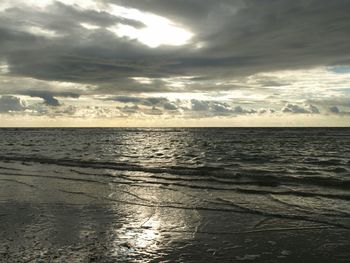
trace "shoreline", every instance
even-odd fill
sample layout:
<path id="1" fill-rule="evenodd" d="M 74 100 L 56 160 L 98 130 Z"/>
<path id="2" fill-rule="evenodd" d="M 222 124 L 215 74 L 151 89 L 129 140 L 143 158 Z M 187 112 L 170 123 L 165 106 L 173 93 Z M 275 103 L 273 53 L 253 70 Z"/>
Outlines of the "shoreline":
<path id="1" fill-rule="evenodd" d="M 1 187 L 0 185 L 0 219 L 2 223 L 0 227 L 0 241 L 3 245 L 0 254 L 3 262 L 159 262 L 202 262 L 206 260 L 212 262 L 308 262 L 312 261 L 325 262 L 346 262 L 349 257 L 348 247 L 350 238 L 350 231 L 332 226 L 295 219 L 279 218 L 241 212 L 204 209 L 196 209 L 200 204 L 194 204 L 197 191 L 188 192 L 186 196 L 180 191 L 136 185 L 108 184 L 97 184 L 91 181 L 77 181 L 73 184 L 66 180 L 32 177 L 15 177 L 0 172 Z M 45 176 L 45 164 L 27 167 Z M 183 208 L 164 204 L 175 203 L 181 199 Z M 193 209 L 185 209 L 189 205 Z"/>

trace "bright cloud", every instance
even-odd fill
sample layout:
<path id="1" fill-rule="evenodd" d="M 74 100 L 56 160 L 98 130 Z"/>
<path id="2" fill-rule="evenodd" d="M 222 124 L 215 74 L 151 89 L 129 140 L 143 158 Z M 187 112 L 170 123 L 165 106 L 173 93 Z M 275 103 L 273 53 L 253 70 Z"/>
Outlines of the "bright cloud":
<path id="1" fill-rule="evenodd" d="M 107 29 L 113 32 L 120 37 L 126 37 L 131 39 L 135 39 L 148 46 L 153 48 L 157 47 L 161 45 L 171 45 L 175 46 L 182 45 L 186 44 L 191 38 L 193 34 L 190 32 L 178 26 L 173 22 L 163 17 L 156 15 L 139 11 L 139 10 L 127 8 L 115 5 L 110 5 L 110 10 L 111 14 L 125 18 L 134 20 L 143 23 L 145 26 L 141 28 L 137 28 L 129 25 L 118 24 Z"/>

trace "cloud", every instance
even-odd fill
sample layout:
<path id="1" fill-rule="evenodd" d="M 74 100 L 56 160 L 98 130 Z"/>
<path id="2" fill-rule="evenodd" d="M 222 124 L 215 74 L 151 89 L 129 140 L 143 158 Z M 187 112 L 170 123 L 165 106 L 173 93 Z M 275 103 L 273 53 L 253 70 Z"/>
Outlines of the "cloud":
<path id="1" fill-rule="evenodd" d="M 209 102 L 206 101 L 202 101 L 193 99 L 192 101 L 191 99 L 191 110 L 196 111 L 207 111 L 209 108 Z"/>
<path id="2" fill-rule="evenodd" d="M 148 106 L 161 106 L 169 101 L 168 100 L 168 99 L 160 97 L 147 97 L 129 96 L 111 96 L 113 97 L 108 97 L 103 99 L 103 100 L 110 101 L 114 101 L 122 103 L 130 103 Z"/>
<path id="3" fill-rule="evenodd" d="M 339 115 L 343 116 L 346 115 L 350 115 L 350 111 L 349 111 L 340 110 L 337 106 L 333 106 L 328 109 L 330 113 Z"/>
<path id="4" fill-rule="evenodd" d="M 230 76 L 244 76 L 267 71 L 337 64 L 344 60 L 344 55 L 349 53 L 349 46 L 342 44 L 350 41 L 347 33 L 350 23 L 347 17 L 350 3 L 346 1 L 287 1 L 269 1 L 265 4 L 255 0 L 241 1 L 218 0 L 214 2 L 193 0 L 185 1 L 126 1 L 95 1 L 107 4 L 105 8 L 101 4 L 100 11 L 57 2 L 40 9 L 17 4 L 1 13 L 1 41 L 0 52 L 9 64 L 12 74 L 45 80 L 68 81 L 101 86 L 101 92 L 131 88 L 136 89 L 129 77 L 142 77 L 155 78 L 155 83 L 148 85 L 137 85 L 139 93 L 153 88 L 157 91 L 167 90 L 166 85 L 159 85 L 162 79 L 177 76 L 202 76 L 209 80 L 221 79 Z M 119 37 L 106 29 L 110 26 L 120 23 L 134 27 L 143 27 L 142 22 L 117 15 L 111 11 L 111 4 L 120 4 L 126 8 L 130 7 L 156 14 L 172 21 L 192 31 L 194 35 L 192 42 L 187 45 L 175 47 L 165 46 L 154 49 L 148 47 L 137 41 Z M 53 32 L 57 37 L 37 35 L 27 28 L 28 23 L 43 31 Z M 94 30 L 85 29 L 80 23 L 94 24 L 100 28 Z M 188 91 L 199 87 L 194 84 L 185 86 Z M 216 89 L 227 89 L 227 85 L 218 85 Z M 208 83 L 204 87 L 209 90 L 213 86 Z M 327 35 L 326 39 L 320 39 L 319 35 Z M 202 42 L 203 48 L 197 48 Z"/>
<path id="5" fill-rule="evenodd" d="M 103 99 L 106 100 L 110 100 L 123 103 L 139 103 L 143 102 L 144 99 L 143 98 L 127 96 L 117 96 L 115 97 L 110 97 Z"/>
<path id="6" fill-rule="evenodd" d="M 307 103 L 311 103 L 316 104 L 321 106 L 325 106 L 332 107 L 335 105 L 345 107 L 350 108 L 350 99 L 349 95 L 343 93 L 343 94 L 340 93 L 342 96 L 330 98 L 320 99 L 310 100 L 306 100 Z"/>
<path id="7" fill-rule="evenodd" d="M 329 108 L 329 110 L 331 113 L 335 113 L 336 114 L 340 113 L 340 111 L 338 107 L 337 106 L 333 106 Z"/>
<path id="8" fill-rule="evenodd" d="M 336 105 L 341 112 L 348 112 L 350 98 L 348 66 L 350 62 L 350 46 L 343 43 L 350 42 L 348 13 L 350 1 L 307 0 L 283 1 L 266 0 L 263 4 L 260 0 L 187 0 L 146 0 L 36 1 L 19 0 L 0 3 L 0 95 L 13 96 L 30 96 L 29 100 L 44 99 L 43 105 L 31 104 L 25 109 L 36 114 L 51 116 L 73 115 L 78 116 L 100 116 L 155 115 L 193 117 L 229 116 L 282 113 L 316 114 L 329 112 L 329 107 Z M 120 26 L 128 27 L 132 32 L 148 27 L 145 17 L 154 15 L 166 22 L 192 33 L 192 38 L 182 45 L 161 45 L 155 48 L 146 45 L 137 37 L 124 37 L 110 29 Z M 159 37 L 159 32 L 144 31 L 150 39 Z M 72 98 L 79 98 L 73 106 L 69 104 Z M 92 106 L 87 108 L 84 103 Z"/>
<path id="9" fill-rule="evenodd" d="M 147 98 L 128 96 L 115 96 L 102 99 L 104 100 L 114 101 L 123 104 L 132 104 L 133 106 L 126 105 L 121 107 L 117 106 L 123 113 L 154 115 L 161 115 L 165 114 L 171 116 L 178 116 L 199 118 L 211 116 L 231 116 L 247 114 L 254 114 L 259 112 L 253 109 L 246 109 L 239 106 L 234 107 L 228 103 L 219 101 L 199 100 L 195 99 L 189 100 L 184 99 L 182 100 L 179 99 L 170 101 L 169 99 L 158 97 L 151 97 Z"/>
<path id="10" fill-rule="evenodd" d="M 278 112 L 283 113 L 317 114 L 320 114 L 320 110 L 314 105 L 310 104 L 305 104 L 301 106 L 297 104 L 288 103 L 278 111 L 272 108 L 247 108 L 240 105 L 236 105 L 232 102 L 228 102 L 209 100 L 198 100 L 198 99 L 169 101 L 168 99 L 160 97 L 151 97 L 147 98 L 128 96 L 118 96 L 114 97 L 106 98 L 103 100 L 108 100 L 115 101 L 120 103 L 133 104 L 133 106 L 118 107 L 124 112 L 128 112 L 133 113 L 159 115 L 167 113 L 171 115 L 179 115 L 180 112 L 185 117 L 201 118 L 205 117 L 224 116 L 232 116 L 258 114 L 273 114 Z"/>
<path id="11" fill-rule="evenodd" d="M 224 102 L 213 102 L 211 106 L 212 111 L 216 112 L 217 113 L 221 113 L 223 114 L 231 112 L 231 106 Z"/>
<path id="12" fill-rule="evenodd" d="M 123 113 L 130 114 L 134 114 L 139 113 L 140 109 L 137 105 L 131 106 L 127 106 L 127 105 L 123 107 L 118 107 L 118 109 L 120 109 Z"/>
<path id="13" fill-rule="evenodd" d="M 167 110 L 174 111 L 178 109 L 178 106 L 176 104 L 168 102 L 165 102 L 163 106 L 165 110 Z"/>
<path id="14" fill-rule="evenodd" d="M 315 114 L 319 114 L 320 112 L 318 108 L 316 106 L 312 105 L 308 105 L 306 106 L 308 111 L 311 113 Z"/>
<path id="15" fill-rule="evenodd" d="M 191 108 L 187 109 L 187 113 L 190 110 L 194 116 L 198 117 L 219 116 L 233 116 L 249 114 L 254 114 L 258 113 L 258 111 L 254 109 L 246 109 L 239 105 L 234 106 L 233 104 L 229 104 L 225 102 L 215 101 L 209 101 L 197 100 L 193 99 L 192 101 L 191 99 Z"/>
<path id="16" fill-rule="evenodd" d="M 261 109 L 257 112 L 260 114 L 272 114 L 276 112 L 276 110 L 274 109 Z"/>
<path id="17" fill-rule="evenodd" d="M 163 113 L 163 111 L 162 110 L 157 108 L 157 107 L 154 106 L 150 109 L 145 109 L 143 112 L 148 115 L 162 115 Z"/>
<path id="18" fill-rule="evenodd" d="M 242 114 L 244 111 L 242 107 L 240 106 L 236 106 L 233 110 L 235 113 Z"/>
<path id="19" fill-rule="evenodd" d="M 312 105 L 305 105 L 304 107 L 294 104 L 289 103 L 284 106 L 281 111 L 284 113 L 297 113 L 312 114 L 316 114 L 320 113 L 319 109 L 316 106 Z"/>
<path id="20" fill-rule="evenodd" d="M 32 97 L 38 97 L 43 99 L 45 104 L 48 106 L 52 106 L 57 107 L 55 106 L 59 106 L 62 104 L 53 96 L 66 97 L 75 98 L 79 98 L 79 95 L 71 92 L 58 92 L 46 91 L 38 90 L 34 90 L 32 91 L 28 91 L 23 93 L 23 94 L 28 95 Z"/>
<path id="21" fill-rule="evenodd" d="M 51 106 L 60 106 L 60 105 L 59 101 L 52 96 L 50 95 L 45 96 L 41 97 L 43 98 L 46 105 Z"/>
<path id="22" fill-rule="evenodd" d="M 23 102 L 20 98 L 13 96 L 1 96 L 0 99 L 0 113 L 15 112 L 22 111 L 26 109 L 26 105 L 24 101 Z"/>

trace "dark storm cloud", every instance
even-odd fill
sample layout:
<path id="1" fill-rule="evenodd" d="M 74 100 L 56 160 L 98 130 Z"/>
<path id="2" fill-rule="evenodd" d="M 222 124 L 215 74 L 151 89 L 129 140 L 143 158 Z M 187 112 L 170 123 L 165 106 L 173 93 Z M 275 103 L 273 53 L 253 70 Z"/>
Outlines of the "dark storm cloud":
<path id="1" fill-rule="evenodd" d="M 111 94 L 141 92 L 184 91 L 166 84 L 162 79 L 177 76 L 197 76 L 201 82 L 236 77 L 274 70 L 300 68 L 323 65 L 347 64 L 350 59 L 350 35 L 348 31 L 350 27 L 350 0 L 309 0 L 281 1 L 271 0 L 262 1 L 254 0 L 238 1 L 218 0 L 174 0 L 170 1 L 152 0 L 139 1 L 133 0 L 100 0 L 101 3 L 113 3 L 146 11 L 166 17 L 193 32 L 193 38 L 188 45 L 176 47 L 164 46 L 152 49 L 136 41 L 118 37 L 105 28 L 118 23 L 139 27 L 145 26 L 140 22 L 115 16 L 104 11 L 88 10 L 56 2 L 44 9 L 37 9 L 20 6 L 3 11 L 0 15 L 0 59 L 5 59 L 9 65 L 10 75 L 31 77 L 44 80 L 66 81 L 96 85 L 96 89 L 91 90 L 92 93 Z M 194 83 L 185 86 L 185 91 L 226 90 L 237 87 L 206 84 L 200 85 Z M 36 35 L 27 28 L 29 26 L 39 27 L 50 31 L 54 36 Z M 132 77 L 146 77 L 155 79 L 151 84 L 142 84 L 129 79 Z M 99 29 L 89 30 L 81 26 L 80 23 L 90 23 L 101 27 Z M 54 96 L 46 98 L 46 103 L 56 104 Z M 279 86 L 279 82 L 269 82 L 262 85 Z M 217 106 L 217 111 L 225 111 L 225 107 Z M 198 44 L 203 44 L 202 48 L 194 48 Z M 206 105 L 196 105 L 198 109 Z"/>

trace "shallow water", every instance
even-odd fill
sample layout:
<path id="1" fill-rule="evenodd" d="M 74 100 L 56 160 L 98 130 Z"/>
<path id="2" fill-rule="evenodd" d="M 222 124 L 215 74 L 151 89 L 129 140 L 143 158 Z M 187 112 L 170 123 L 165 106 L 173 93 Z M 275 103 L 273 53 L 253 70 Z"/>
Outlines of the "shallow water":
<path id="1" fill-rule="evenodd" d="M 9 263 L 25 258 L 29 260 L 46 259 L 53 261 L 112 262 L 116 260 L 135 262 L 170 261 L 200 262 L 208 256 L 213 261 L 293 262 L 301 258 L 345 262 L 349 255 L 350 215 L 350 129 L 213 129 L 0 129 L 0 166 L 1 238 L 6 247 L 1 252 Z"/>

